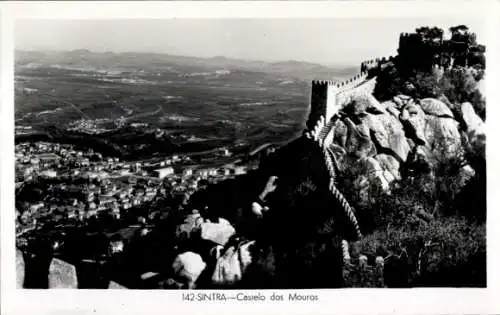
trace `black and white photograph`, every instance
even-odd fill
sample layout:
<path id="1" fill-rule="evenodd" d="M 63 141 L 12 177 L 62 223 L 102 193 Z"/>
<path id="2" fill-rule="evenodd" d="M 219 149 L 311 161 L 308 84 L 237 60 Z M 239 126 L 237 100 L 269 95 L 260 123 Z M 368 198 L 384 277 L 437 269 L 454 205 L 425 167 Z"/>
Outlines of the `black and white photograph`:
<path id="1" fill-rule="evenodd" d="M 500 22 L 493 14 L 500 4 L 440 1 L 339 1 L 207 3 L 178 2 L 24 3 L 12 1 L 0 4 L 0 114 L 1 289 L 4 314 L 141 314 L 188 313 L 310 314 L 436 313 L 488 314 L 500 311 L 495 292 L 499 290 L 498 252 L 499 194 L 496 137 L 500 46 L 496 35 Z"/>
<path id="2" fill-rule="evenodd" d="M 16 20 L 14 26 L 16 287 L 26 289 L 304 289 L 351 288 L 486 287 L 486 95 L 484 90 L 487 67 L 484 19 L 431 18 L 205 19 L 118 20 Z"/>

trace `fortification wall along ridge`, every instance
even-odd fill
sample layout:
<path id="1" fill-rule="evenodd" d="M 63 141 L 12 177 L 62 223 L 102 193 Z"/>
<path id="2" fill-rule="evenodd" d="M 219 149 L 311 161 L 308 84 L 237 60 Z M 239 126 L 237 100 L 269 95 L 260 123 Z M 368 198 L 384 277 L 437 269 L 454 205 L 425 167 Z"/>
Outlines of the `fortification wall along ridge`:
<path id="1" fill-rule="evenodd" d="M 361 72 L 346 80 L 341 81 L 327 80 L 312 80 L 310 110 L 308 119 L 306 123 L 306 128 L 310 130 L 314 129 L 319 119 L 323 116 L 327 124 L 333 116 L 344 106 L 349 103 L 353 95 L 361 93 L 372 93 L 375 81 L 371 82 L 368 78 L 368 71 L 373 68 L 378 66 L 382 62 L 388 60 L 382 57 L 362 62 L 361 67 Z"/>
<path id="2" fill-rule="evenodd" d="M 344 81 L 324 80 L 313 80 L 311 88 L 310 111 L 306 126 L 307 130 L 311 130 L 315 128 L 320 117 L 324 118 L 326 125 L 334 115 L 352 100 L 352 96 L 361 94 L 372 93 L 376 82 L 376 78 L 368 78 L 369 70 L 378 67 L 382 64 L 395 59 L 395 57 L 391 56 L 390 57 L 378 58 L 367 60 L 362 62 L 360 72 L 352 77 Z"/>
<path id="3" fill-rule="evenodd" d="M 323 116 L 327 119 L 329 119 L 339 110 L 339 106 L 337 104 L 337 99 L 339 95 L 344 95 L 349 91 L 360 85 L 366 81 L 368 73 L 367 72 L 363 72 L 357 74 L 351 78 L 343 81 L 323 80 L 316 80 L 312 81 L 311 94 L 310 113 L 306 125 L 307 129 L 313 129 L 320 117 Z"/>
<path id="4" fill-rule="evenodd" d="M 333 196 L 338 200 L 356 232 L 358 239 L 362 237 L 358 222 L 354 210 L 349 203 L 335 185 L 335 171 L 334 160 L 330 155 L 328 150 L 329 146 L 327 139 L 335 121 L 336 114 L 346 105 L 352 100 L 353 96 L 361 94 L 372 94 L 376 81 L 376 77 L 368 79 L 368 69 L 378 66 L 381 60 L 377 59 L 362 62 L 362 71 L 351 78 L 347 80 L 339 82 L 328 80 L 316 80 L 312 81 L 310 112 L 309 118 L 307 122 L 307 131 L 305 135 L 317 143 L 323 152 L 324 160 L 328 170 L 330 179 L 329 189 Z M 344 261 L 349 260 L 348 256 L 347 241 L 343 240 Z"/>

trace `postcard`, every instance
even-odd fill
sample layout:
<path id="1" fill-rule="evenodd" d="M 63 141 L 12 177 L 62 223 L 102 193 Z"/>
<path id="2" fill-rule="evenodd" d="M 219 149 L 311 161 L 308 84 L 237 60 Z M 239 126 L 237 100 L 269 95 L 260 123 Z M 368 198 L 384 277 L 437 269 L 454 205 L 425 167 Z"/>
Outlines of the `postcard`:
<path id="1" fill-rule="evenodd" d="M 495 168 L 494 130 L 490 131 L 486 147 L 487 124 L 494 129 L 498 68 L 497 2 L 406 1 L 402 2 L 355 1 L 309 2 L 11 2 L 1 4 L 2 134 L 2 303 L 7 314 L 35 312 L 104 313 L 226 312 L 231 313 L 494 313 L 500 306 L 493 297 L 498 277 L 494 260 L 499 246 L 495 230 Z"/>

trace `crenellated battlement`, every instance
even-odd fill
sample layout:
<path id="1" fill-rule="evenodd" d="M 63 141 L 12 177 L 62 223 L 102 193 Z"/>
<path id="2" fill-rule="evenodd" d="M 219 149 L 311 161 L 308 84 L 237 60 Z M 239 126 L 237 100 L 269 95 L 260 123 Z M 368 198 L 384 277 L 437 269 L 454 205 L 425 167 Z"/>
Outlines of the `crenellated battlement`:
<path id="1" fill-rule="evenodd" d="M 363 61 L 361 64 L 361 71 L 352 77 L 348 79 L 340 81 L 330 80 L 312 80 L 311 93 L 310 113 L 305 127 L 309 130 L 314 129 L 320 117 L 324 117 L 327 122 L 342 108 L 351 101 L 353 95 L 367 93 L 371 94 L 375 85 L 375 79 L 368 79 L 368 71 L 373 68 L 378 67 L 385 62 L 393 60 L 394 56 L 387 58 L 379 58 Z"/>
<path id="2" fill-rule="evenodd" d="M 343 92 L 354 88 L 365 81 L 366 81 L 368 73 L 367 72 L 363 72 L 357 74 L 351 78 L 340 82 L 338 86 L 341 90 L 341 92 Z"/>
<path id="3" fill-rule="evenodd" d="M 407 38 L 412 36 L 412 33 L 405 32 L 401 32 L 403 33 L 400 33 L 400 38 Z"/>
<path id="4" fill-rule="evenodd" d="M 328 80 L 314 80 L 312 81 L 312 85 L 313 89 L 315 88 L 334 87 L 338 88 L 342 90 L 350 89 L 359 84 L 365 80 L 367 76 L 367 72 L 363 72 L 357 74 L 351 78 L 342 81 Z"/>
<path id="5" fill-rule="evenodd" d="M 391 56 L 387 58 L 385 57 L 372 59 L 363 61 L 361 64 L 361 73 L 367 72 L 371 69 L 376 68 L 382 65 L 387 62 L 391 62 L 395 60 L 395 56 Z"/>

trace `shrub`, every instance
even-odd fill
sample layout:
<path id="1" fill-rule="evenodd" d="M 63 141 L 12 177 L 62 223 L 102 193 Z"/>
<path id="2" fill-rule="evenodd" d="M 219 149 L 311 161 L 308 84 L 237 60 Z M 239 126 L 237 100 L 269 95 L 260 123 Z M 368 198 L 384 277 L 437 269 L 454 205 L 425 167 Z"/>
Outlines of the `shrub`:
<path id="1" fill-rule="evenodd" d="M 404 82 L 402 77 L 397 69 L 393 64 L 381 70 L 377 74 L 377 82 L 374 89 L 374 95 L 378 100 L 383 101 L 387 100 L 391 98 L 396 95 L 400 94 L 403 88 L 403 84 Z"/>
<path id="2" fill-rule="evenodd" d="M 471 93 L 470 98 L 470 103 L 472 104 L 475 111 L 480 118 L 484 121 L 486 118 L 486 104 L 485 99 L 479 90 L 476 89 Z"/>
<path id="3" fill-rule="evenodd" d="M 471 95 L 477 86 L 476 76 L 476 71 L 465 69 L 467 68 L 456 68 L 445 71 L 445 72 L 440 82 L 439 82 L 444 93 L 452 103 L 461 103 L 469 100 Z"/>
<path id="4" fill-rule="evenodd" d="M 413 77 L 409 78 L 409 82 L 415 87 L 414 91 L 411 96 L 415 98 L 426 98 L 430 97 L 434 98 L 438 97 L 441 93 L 441 89 L 438 83 L 438 78 L 437 74 L 424 72 L 419 72 Z"/>
<path id="5" fill-rule="evenodd" d="M 471 224 L 464 219 L 452 217 L 436 220 L 427 225 L 399 227 L 389 227 L 384 230 L 379 230 L 367 236 L 358 244 L 358 251 L 372 256 L 379 255 L 386 257 L 385 283 L 391 287 L 418 286 L 486 286 L 486 229 L 484 224 L 479 225 Z M 406 279 L 401 278 L 404 274 Z"/>

